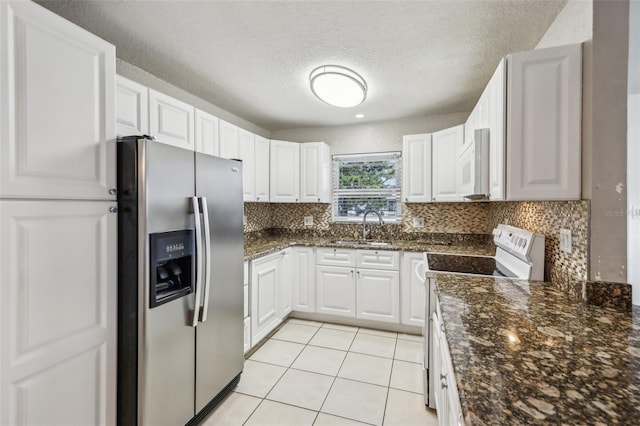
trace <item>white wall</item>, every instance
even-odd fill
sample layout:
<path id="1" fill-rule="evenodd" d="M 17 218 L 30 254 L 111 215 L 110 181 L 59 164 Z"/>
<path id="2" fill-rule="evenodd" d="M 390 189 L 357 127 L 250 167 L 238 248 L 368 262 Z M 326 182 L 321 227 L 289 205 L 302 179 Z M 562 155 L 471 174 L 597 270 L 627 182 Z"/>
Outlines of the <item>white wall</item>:
<path id="1" fill-rule="evenodd" d="M 429 133 L 464 123 L 468 116 L 468 112 L 405 118 L 396 120 L 357 124 L 345 126 L 319 127 L 275 130 L 270 133 L 272 139 L 302 142 L 324 141 L 330 145 L 332 154 L 344 154 L 393 151 L 402 151 L 402 136 L 408 134 Z"/>
<path id="2" fill-rule="evenodd" d="M 593 2 L 590 0 L 570 0 L 552 23 L 535 48 L 537 49 L 568 44 L 583 42 L 592 38 L 593 32 Z"/>
<path id="3" fill-rule="evenodd" d="M 640 161 L 640 31 L 640 0 L 630 1 L 629 18 L 629 53 L 628 94 L 627 115 L 628 119 L 627 138 L 627 255 L 628 262 L 627 281 L 633 285 L 632 293 L 634 305 L 640 305 Z"/>

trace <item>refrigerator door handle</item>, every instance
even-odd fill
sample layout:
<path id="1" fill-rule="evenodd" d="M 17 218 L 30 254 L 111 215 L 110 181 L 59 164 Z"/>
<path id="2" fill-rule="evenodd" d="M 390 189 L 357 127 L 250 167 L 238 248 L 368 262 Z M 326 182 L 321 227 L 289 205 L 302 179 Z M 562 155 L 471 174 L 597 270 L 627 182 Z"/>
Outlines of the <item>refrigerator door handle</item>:
<path id="1" fill-rule="evenodd" d="M 192 321 L 192 327 L 196 327 L 199 319 L 202 283 L 202 261 L 203 255 L 202 236 L 199 201 L 197 196 L 191 197 L 191 199 L 195 221 L 196 247 L 196 282 L 193 320 Z"/>
<path id="2" fill-rule="evenodd" d="M 210 226 L 208 212 L 207 201 L 206 197 L 200 197 L 203 215 L 205 248 L 206 257 L 204 263 L 205 267 L 204 286 L 204 293 L 203 300 L 204 298 L 203 308 L 201 314 L 201 322 L 205 322 L 207 318 L 209 301 L 209 297 L 211 285 L 211 249 Z"/>

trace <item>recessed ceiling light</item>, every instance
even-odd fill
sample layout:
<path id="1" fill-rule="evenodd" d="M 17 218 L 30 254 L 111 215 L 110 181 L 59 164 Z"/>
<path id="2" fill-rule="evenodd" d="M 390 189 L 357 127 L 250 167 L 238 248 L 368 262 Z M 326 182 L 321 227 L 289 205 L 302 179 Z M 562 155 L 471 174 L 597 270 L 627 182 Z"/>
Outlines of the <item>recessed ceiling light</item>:
<path id="1" fill-rule="evenodd" d="M 315 68 L 310 75 L 310 83 L 311 89 L 315 96 L 326 103 L 335 106 L 345 108 L 353 107 L 359 105 L 366 99 L 367 91 L 367 85 L 364 79 L 357 73 L 345 67 L 334 65 L 326 65 Z"/>
<path id="2" fill-rule="evenodd" d="M 358 114 L 356 114 L 355 117 L 358 118 L 364 118 L 364 114 L 360 113 Z"/>

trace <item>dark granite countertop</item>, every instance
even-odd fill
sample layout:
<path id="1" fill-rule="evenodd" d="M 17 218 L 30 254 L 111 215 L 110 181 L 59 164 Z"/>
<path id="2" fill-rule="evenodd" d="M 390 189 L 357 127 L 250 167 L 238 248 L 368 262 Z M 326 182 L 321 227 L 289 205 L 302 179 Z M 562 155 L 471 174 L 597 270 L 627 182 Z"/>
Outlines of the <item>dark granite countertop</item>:
<path id="1" fill-rule="evenodd" d="M 461 244 L 452 243 L 448 244 L 435 244 L 431 241 L 413 240 L 390 240 L 391 245 L 383 246 L 366 246 L 358 244 L 353 244 L 335 243 L 335 238 L 315 237 L 306 236 L 302 237 L 290 236 L 265 236 L 267 237 L 258 238 L 245 241 L 244 250 L 244 256 L 245 260 L 251 260 L 293 246 L 304 246 L 327 247 L 354 249 L 383 250 L 408 251 L 458 254 L 495 255 L 495 246 L 492 244 L 471 244 L 467 243 Z"/>
<path id="2" fill-rule="evenodd" d="M 574 424 L 585 425 L 640 424 L 640 306 L 626 312 L 577 302 L 573 297 L 549 283 L 520 281 L 504 278 L 480 277 L 446 274 L 435 274 L 445 333 L 448 340 L 464 418 L 467 424 L 508 425 L 531 424 Z"/>

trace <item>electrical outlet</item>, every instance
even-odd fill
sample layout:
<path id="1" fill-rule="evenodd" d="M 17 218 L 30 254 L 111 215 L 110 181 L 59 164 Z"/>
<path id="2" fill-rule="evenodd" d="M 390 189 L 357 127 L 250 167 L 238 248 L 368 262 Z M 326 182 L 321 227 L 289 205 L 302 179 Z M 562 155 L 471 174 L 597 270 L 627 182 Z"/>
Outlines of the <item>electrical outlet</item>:
<path id="1" fill-rule="evenodd" d="M 314 221 L 313 220 L 313 216 L 305 216 L 304 219 L 304 226 L 313 226 Z"/>
<path id="2" fill-rule="evenodd" d="M 243 225 L 246 225 L 247 223 L 247 216 L 245 215 L 243 215 Z"/>
<path id="3" fill-rule="evenodd" d="M 571 253 L 572 251 L 572 242 L 571 231 L 568 229 L 561 228 L 563 229 L 560 229 L 560 247 L 561 251 L 563 251 L 567 253 Z"/>
<path id="4" fill-rule="evenodd" d="M 414 217 L 412 220 L 412 226 L 415 228 L 424 228 L 424 219 L 421 217 Z"/>

